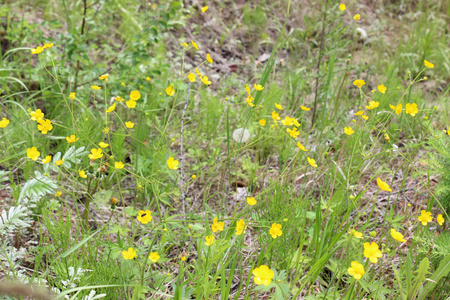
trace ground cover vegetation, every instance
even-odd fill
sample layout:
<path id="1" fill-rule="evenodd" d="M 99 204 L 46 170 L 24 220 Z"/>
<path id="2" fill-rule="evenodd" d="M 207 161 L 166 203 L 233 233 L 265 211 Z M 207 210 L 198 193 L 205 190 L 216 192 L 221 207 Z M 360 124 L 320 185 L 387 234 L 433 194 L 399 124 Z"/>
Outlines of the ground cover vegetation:
<path id="1" fill-rule="evenodd" d="M 0 6 L 0 152 L 0 298 L 16 299 L 266 299 L 450 299 L 450 235 L 447 229 L 450 211 L 450 2 L 445 0 L 307 1 L 231 1 L 53 0 L 17 1 Z"/>

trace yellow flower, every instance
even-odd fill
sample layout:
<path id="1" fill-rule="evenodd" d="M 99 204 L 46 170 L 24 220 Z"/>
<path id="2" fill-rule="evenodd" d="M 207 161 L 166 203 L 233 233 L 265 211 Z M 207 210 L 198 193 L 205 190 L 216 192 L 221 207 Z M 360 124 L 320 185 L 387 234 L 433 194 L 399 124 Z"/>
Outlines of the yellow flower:
<path id="1" fill-rule="evenodd" d="M 175 90 L 172 85 L 171 85 L 167 87 L 166 90 L 166 94 L 169 96 L 173 96 L 175 92 Z"/>
<path id="2" fill-rule="evenodd" d="M 38 126 L 38 130 L 40 130 L 42 134 L 46 134 L 53 129 L 53 127 L 51 121 L 47 119 L 46 120 L 40 119 L 38 119 L 37 122 L 39 123 Z"/>
<path id="3" fill-rule="evenodd" d="M 216 218 L 218 217 L 214 218 L 213 223 L 211 226 L 211 228 L 214 233 L 218 231 L 223 231 L 224 229 L 224 227 L 225 223 L 223 222 L 218 222 L 218 218 Z"/>
<path id="4" fill-rule="evenodd" d="M 121 162 L 115 162 L 115 167 L 116 169 L 120 169 L 124 168 L 124 164 Z"/>
<path id="5" fill-rule="evenodd" d="M 183 47 L 187 48 L 189 45 L 185 42 L 181 44 Z"/>
<path id="6" fill-rule="evenodd" d="M 255 105 L 253 103 L 254 98 L 250 95 L 246 98 L 246 100 L 247 104 L 251 107 L 254 107 Z"/>
<path id="7" fill-rule="evenodd" d="M 106 111 L 108 113 L 109 113 L 115 110 L 116 106 L 116 103 L 112 103 L 114 104 L 110 106 Z"/>
<path id="8" fill-rule="evenodd" d="M 249 96 L 251 94 L 250 87 L 249 88 L 248 84 L 246 84 L 246 91 L 248 94 Z"/>
<path id="9" fill-rule="evenodd" d="M 152 79 L 150 77 L 146 77 L 145 79 L 146 81 L 150 81 Z"/>
<path id="10" fill-rule="evenodd" d="M 245 223 L 243 219 L 239 219 L 241 220 L 237 221 L 236 226 L 236 235 L 241 235 L 243 232 L 245 228 Z"/>
<path id="11" fill-rule="evenodd" d="M 379 102 L 375 101 L 369 101 L 369 106 L 366 106 L 367 109 L 370 110 L 377 108 L 379 106 Z"/>
<path id="12" fill-rule="evenodd" d="M 367 242 L 364 245 L 364 256 L 368 258 L 372 263 L 376 263 L 378 262 L 378 258 L 381 258 L 382 257 L 382 253 L 379 249 L 378 245 L 374 242 L 371 243 Z"/>
<path id="13" fill-rule="evenodd" d="M 55 162 L 57 166 L 59 166 L 63 164 L 65 160 L 64 159 L 63 157 L 61 160 L 58 160 Z"/>
<path id="14" fill-rule="evenodd" d="M 281 224 L 273 223 L 271 228 L 270 228 L 269 232 L 273 239 L 276 239 L 277 237 L 282 235 L 282 229 L 281 231 L 282 226 Z"/>
<path id="15" fill-rule="evenodd" d="M 359 239 L 363 239 L 363 236 L 362 232 L 359 232 L 354 229 L 350 230 L 352 231 L 349 231 L 350 234 L 354 236 L 354 237 Z"/>
<path id="16" fill-rule="evenodd" d="M 2 118 L 2 120 L 0 122 L 0 128 L 5 128 L 10 122 L 8 119 L 4 118 Z"/>
<path id="17" fill-rule="evenodd" d="M 291 137 L 296 138 L 297 138 L 300 133 L 295 126 L 292 130 L 288 128 L 286 130 L 290 135 Z"/>
<path id="18" fill-rule="evenodd" d="M 312 109 L 301 105 L 300 104 L 300 108 L 304 111 L 309 111 Z"/>
<path id="19" fill-rule="evenodd" d="M 395 111 L 395 112 L 398 116 L 401 112 L 402 110 L 402 104 L 399 104 L 396 106 L 389 104 L 390 108 Z"/>
<path id="20" fill-rule="evenodd" d="M 399 232 L 398 232 L 394 229 L 392 227 L 390 233 L 392 237 L 396 240 L 400 242 L 406 242 L 406 240 L 405 240 L 403 235 Z"/>
<path id="21" fill-rule="evenodd" d="M 196 42 L 192 41 L 191 40 L 193 47 L 197 50 L 199 50 L 199 48 Z"/>
<path id="22" fill-rule="evenodd" d="M 129 121 L 128 120 L 125 124 L 127 128 L 131 128 L 130 129 L 134 127 L 135 124 L 133 122 Z"/>
<path id="23" fill-rule="evenodd" d="M 360 19 L 360 14 L 356 14 L 353 18 L 355 19 L 353 20 L 359 21 Z"/>
<path id="24" fill-rule="evenodd" d="M 136 101 L 129 99 L 131 100 L 126 101 L 126 106 L 129 108 L 135 108 L 137 103 Z"/>
<path id="25" fill-rule="evenodd" d="M 172 157 L 171 157 L 167 160 L 167 164 L 170 169 L 174 170 L 178 169 L 179 162 Z"/>
<path id="26" fill-rule="evenodd" d="M 275 104 L 276 108 L 279 110 L 283 110 L 282 106 L 276 103 Z"/>
<path id="27" fill-rule="evenodd" d="M 269 269 L 269 267 L 265 265 L 261 265 L 259 268 L 255 268 L 252 272 L 254 276 L 254 283 L 258 285 L 263 285 L 267 286 L 271 283 L 273 276 L 274 278 L 274 273 L 273 271 Z"/>
<path id="28" fill-rule="evenodd" d="M 201 80 L 204 84 L 208 86 L 211 85 L 211 81 L 209 81 L 207 76 L 203 76 L 203 78 L 201 75 L 200 79 L 201 77 Z"/>
<path id="29" fill-rule="evenodd" d="M 345 127 L 344 129 L 344 133 L 350 136 L 351 135 L 354 133 L 354 129 L 353 131 L 352 127 Z"/>
<path id="30" fill-rule="evenodd" d="M 213 60 L 210 55 L 211 54 L 207 53 L 206 58 L 209 63 L 213 64 Z"/>
<path id="31" fill-rule="evenodd" d="M 255 83 L 254 86 L 255 90 L 260 91 L 262 91 L 264 88 L 262 85 L 258 84 Z"/>
<path id="32" fill-rule="evenodd" d="M 383 94 L 385 94 L 385 93 L 387 89 L 383 84 L 379 85 L 377 87 L 379 91 Z"/>
<path id="33" fill-rule="evenodd" d="M 421 210 L 421 214 L 418 218 L 419 221 L 422 222 L 422 225 L 426 226 L 428 222 L 430 222 L 432 221 L 431 212 L 426 212 L 425 210 Z"/>
<path id="34" fill-rule="evenodd" d="M 360 79 L 358 79 L 354 81 L 353 84 L 359 88 L 361 88 L 364 84 L 365 86 L 365 81 Z"/>
<path id="35" fill-rule="evenodd" d="M 187 260 L 186 256 L 182 256 L 181 259 L 182 261 L 186 261 Z"/>
<path id="36" fill-rule="evenodd" d="M 390 141 L 390 138 L 388 134 L 386 134 L 388 133 L 384 134 L 384 138 L 389 141 Z"/>
<path id="37" fill-rule="evenodd" d="M 135 90 L 136 91 L 131 91 L 130 94 L 130 98 L 131 100 L 136 101 L 140 99 L 141 97 L 141 96 L 139 91 Z"/>
<path id="38" fill-rule="evenodd" d="M 357 280 L 361 279 L 364 274 L 365 274 L 364 267 L 363 265 L 356 261 L 353 261 L 350 268 L 348 268 L 348 273 L 354 277 Z"/>
<path id="39" fill-rule="evenodd" d="M 91 150 L 91 154 L 88 155 L 91 160 L 93 160 L 101 158 L 103 156 L 102 149 L 100 148 L 96 149 L 94 148 L 92 149 Z"/>
<path id="40" fill-rule="evenodd" d="M 62 191 L 59 191 L 55 193 L 56 198 L 57 197 L 60 197 L 62 195 Z"/>
<path id="41" fill-rule="evenodd" d="M 110 145 L 109 144 L 102 142 L 100 142 L 99 145 L 101 148 L 106 148 Z"/>
<path id="42" fill-rule="evenodd" d="M 356 115 L 354 116 L 363 115 L 365 111 L 359 111 L 353 115 Z"/>
<path id="43" fill-rule="evenodd" d="M 305 152 L 309 151 L 299 142 L 297 142 L 297 147 L 301 150 Z"/>
<path id="44" fill-rule="evenodd" d="M 315 160 L 311 158 L 307 157 L 308 162 L 311 166 L 316 168 L 318 167 Z"/>
<path id="45" fill-rule="evenodd" d="M 194 174 L 190 177 L 192 177 L 192 179 L 196 179 L 198 177 Z"/>
<path id="46" fill-rule="evenodd" d="M 197 67 L 195 70 L 195 71 L 197 75 L 202 76 L 202 74 L 198 69 Z"/>
<path id="47" fill-rule="evenodd" d="M 43 47 L 43 49 L 52 48 L 54 45 L 54 43 L 45 43 Z"/>
<path id="48" fill-rule="evenodd" d="M 253 197 L 247 197 L 247 199 L 246 199 L 248 204 L 251 206 L 255 206 L 253 205 L 257 204 L 257 202 L 255 198 Z"/>
<path id="49" fill-rule="evenodd" d="M 339 5 L 339 9 L 342 11 L 345 11 L 346 9 L 346 5 L 342 3 Z"/>
<path id="50" fill-rule="evenodd" d="M 214 243 L 215 237 L 212 235 L 205 237 L 205 244 L 206 246 L 210 246 Z"/>
<path id="51" fill-rule="evenodd" d="M 141 222 L 142 224 L 146 224 L 152 221 L 151 211 L 149 210 L 147 210 L 145 211 L 142 210 L 138 212 L 138 215 L 137 220 Z"/>
<path id="52" fill-rule="evenodd" d="M 31 147 L 33 148 L 28 148 L 27 151 L 27 157 L 35 161 L 39 158 L 40 154 L 40 152 L 36 150 L 38 149 L 35 147 Z"/>
<path id="53" fill-rule="evenodd" d="M 279 115 L 279 114 L 274 111 L 272 113 L 272 118 L 274 121 L 275 122 L 279 121 L 281 119 Z"/>
<path id="54" fill-rule="evenodd" d="M 418 112 L 419 111 L 416 103 L 410 104 L 411 103 L 407 103 L 406 106 L 406 114 L 409 114 L 414 117 Z"/>
<path id="55" fill-rule="evenodd" d="M 98 78 L 101 80 L 109 81 L 108 80 L 109 74 L 105 74 L 103 75 L 102 75 Z"/>
<path id="56" fill-rule="evenodd" d="M 265 119 L 261 119 L 260 118 L 259 123 L 261 126 L 265 126 L 266 122 L 266 120 Z"/>
<path id="57" fill-rule="evenodd" d="M 42 160 L 42 164 L 43 162 L 45 164 L 50 162 L 52 157 L 53 156 L 49 155 L 45 157 L 46 158 Z"/>
<path id="58" fill-rule="evenodd" d="M 384 191 L 391 192 L 392 192 L 392 190 L 386 182 L 384 182 L 379 178 L 377 178 L 377 184 L 380 189 Z"/>
<path id="59" fill-rule="evenodd" d="M 43 47 L 39 46 L 38 47 L 31 49 L 31 53 L 34 54 L 40 54 L 44 49 Z"/>
<path id="60" fill-rule="evenodd" d="M 76 96 L 76 93 L 75 92 L 71 92 L 68 97 L 70 100 L 74 100 Z"/>
<path id="61" fill-rule="evenodd" d="M 190 82 L 195 82 L 196 78 L 194 74 L 192 73 L 191 72 L 188 76 L 188 78 Z"/>
<path id="62" fill-rule="evenodd" d="M 87 176 L 84 170 L 79 170 L 78 172 L 79 176 L 83 178 L 87 178 Z"/>
<path id="63" fill-rule="evenodd" d="M 119 96 L 116 96 L 115 99 L 115 101 L 122 102 L 125 100 L 121 97 Z"/>
<path id="64" fill-rule="evenodd" d="M 442 215 L 443 214 L 439 214 L 436 219 L 436 220 L 438 223 L 438 224 L 442 226 L 445 220 Z"/>
<path id="65" fill-rule="evenodd" d="M 91 88 L 95 90 L 99 90 L 102 88 L 100 86 L 92 85 L 91 84 Z"/>
<path id="66" fill-rule="evenodd" d="M 110 130 L 109 127 L 104 127 L 106 128 L 103 128 L 102 132 L 105 134 L 108 134 Z"/>
<path id="67" fill-rule="evenodd" d="M 424 60 L 424 63 L 427 68 L 434 68 L 434 64 L 431 63 L 426 60 Z"/>
<path id="68" fill-rule="evenodd" d="M 36 121 L 37 121 L 43 118 L 44 117 L 44 113 L 39 109 L 35 110 L 37 111 L 33 111 L 30 113 L 31 119 L 31 120 Z"/>
<path id="69" fill-rule="evenodd" d="M 205 6 L 201 8 L 202 13 L 206 12 L 208 10 L 209 6 Z"/>
<path id="70" fill-rule="evenodd" d="M 130 247 L 128 250 L 128 251 L 123 250 L 122 252 L 123 258 L 126 260 L 130 260 L 137 256 L 137 251 Z"/>
<path id="71" fill-rule="evenodd" d="M 149 259 L 154 263 L 155 263 L 160 259 L 160 255 L 156 252 L 151 252 L 149 256 Z"/>

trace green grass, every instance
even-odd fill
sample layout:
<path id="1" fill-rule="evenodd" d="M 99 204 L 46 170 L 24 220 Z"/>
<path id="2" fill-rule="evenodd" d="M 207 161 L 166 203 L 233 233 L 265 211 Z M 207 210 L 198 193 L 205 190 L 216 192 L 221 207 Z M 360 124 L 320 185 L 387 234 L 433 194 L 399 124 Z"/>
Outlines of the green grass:
<path id="1" fill-rule="evenodd" d="M 11 281 L 20 281 L 15 294 L 24 299 L 38 284 L 47 295 L 52 289 L 57 299 L 87 299 L 94 294 L 105 299 L 448 299 L 450 277 L 448 175 L 448 151 L 450 126 L 448 21 L 450 9 L 449 1 L 385 1 L 373 6 L 349 1 L 342 13 L 337 1 L 263 1 L 258 4 L 212 1 L 204 14 L 199 6 L 187 6 L 181 1 L 162 1 L 149 4 L 144 1 L 77 2 L 44 0 L 36 2 L 21 1 L 0 7 L 0 81 L 1 85 L 0 116 L 11 122 L 0 129 L 0 189 L 2 213 L 0 220 L 0 297 L 12 300 Z M 29 114 L 39 108 L 54 125 L 49 134 L 42 134 Z M 373 264 L 364 253 L 364 243 L 377 243 L 383 255 Z M 260 285 L 254 273 L 263 265 L 274 271 L 268 286 Z M 293 116 L 300 124 L 298 137 L 291 136 L 281 121 Z M 358 281 L 347 272 L 354 260 L 363 265 L 365 273 Z M 87 155 L 102 142 L 107 143 L 101 158 L 92 160 Z M 126 107 L 131 90 L 141 92 L 135 108 Z M 422 210 L 431 212 L 433 220 L 424 226 L 418 220 Z M 55 45 L 39 54 L 31 54 L 29 49 L 51 42 Z M 249 140 L 234 139 L 235 129 L 249 130 Z M 37 147 L 40 157 L 36 162 L 27 157 L 27 148 Z M 148 209 L 153 219 L 144 225 L 137 218 Z M 392 228 L 404 235 L 407 242 L 401 243 L 391 237 Z M 224 222 L 224 231 L 212 232 L 213 219 Z M 281 224 L 282 235 L 274 238 L 271 233 L 272 224 Z M 383 191 L 377 184 L 378 177 L 389 185 L 393 192 Z M 138 253 L 129 261 L 122 254 L 131 247 Z M 171 156 L 181 164 L 175 171 L 166 162 Z M 246 84 L 250 87 L 254 107 L 247 105 Z M 419 110 L 414 117 L 405 106 L 415 103 Z M 367 31 L 367 40 L 355 34 L 358 27 Z M 195 69 L 212 82 L 210 86 L 203 84 Z M 152 251 L 161 255 L 156 263 L 147 258 Z M 397 115 L 389 106 L 402 104 L 402 112 Z M 65 138 L 73 134 L 80 139 L 70 145 Z M 360 89 L 352 83 L 358 78 L 366 81 Z M 257 205 L 247 205 L 246 197 L 255 197 Z M 205 237 L 215 236 L 213 245 L 205 245 Z M 442 226 L 435 221 L 439 213 L 446 220 Z M 190 83 L 186 75 L 194 72 L 197 81 Z M 171 97 L 165 91 L 170 84 L 176 91 Z M 48 165 L 41 162 L 48 154 L 54 156 Z M 353 127 L 353 135 L 344 134 L 344 127 Z M 435 63 L 432 70 L 424 66 L 424 60 Z M 97 78 L 104 73 L 110 74 L 108 82 Z M 379 102 L 376 108 L 368 110 L 369 101 Z M 215 63 L 206 62 L 206 53 L 210 53 Z M 195 51 L 190 41 L 196 41 L 201 49 Z M 377 86 L 385 84 L 387 93 L 381 93 Z M 281 119 L 275 122 L 271 113 L 278 112 Z M 123 170 L 114 166 L 119 160 L 125 164 Z M 254 84 L 264 85 L 263 91 L 255 91 Z M 132 129 L 125 126 L 127 120 L 136 123 Z M 240 235 L 238 226 L 244 220 L 245 228 Z M 362 18 L 357 23 L 352 17 L 358 12 Z M 354 114 L 363 110 L 367 120 Z M 312 158 L 318 165 L 314 168 L 307 160 Z M 309 151 L 298 150 L 298 141 Z M 115 111 L 105 112 L 115 102 Z M 87 178 L 80 177 L 79 170 L 85 171 Z M 66 158 L 59 167 L 55 161 Z M 117 95 L 126 101 L 114 101 Z"/>

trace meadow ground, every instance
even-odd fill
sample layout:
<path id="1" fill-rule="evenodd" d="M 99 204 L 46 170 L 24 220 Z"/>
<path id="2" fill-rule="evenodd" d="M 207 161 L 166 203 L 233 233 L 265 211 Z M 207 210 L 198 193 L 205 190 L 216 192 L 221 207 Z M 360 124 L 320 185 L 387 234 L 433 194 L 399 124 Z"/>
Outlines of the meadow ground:
<path id="1" fill-rule="evenodd" d="M 0 8 L 0 212 L 0 299 L 308 299 L 450 299 L 450 235 L 448 228 L 450 209 L 450 0 L 308 1 L 304 0 L 246 1 L 45 0 L 29 1 L 5 1 Z"/>

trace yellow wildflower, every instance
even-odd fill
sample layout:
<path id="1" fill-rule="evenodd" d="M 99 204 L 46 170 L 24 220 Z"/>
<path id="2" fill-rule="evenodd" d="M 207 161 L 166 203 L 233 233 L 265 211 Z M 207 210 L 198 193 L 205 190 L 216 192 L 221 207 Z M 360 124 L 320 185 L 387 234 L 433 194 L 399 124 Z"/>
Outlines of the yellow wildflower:
<path id="1" fill-rule="evenodd" d="M 434 64 L 431 64 L 433 63 L 426 61 L 428 60 L 424 60 L 424 63 L 427 68 L 434 68 Z"/>
<path id="2" fill-rule="evenodd" d="M 352 127 L 345 127 L 344 129 L 344 133 L 350 136 L 351 135 L 354 133 L 354 129 L 353 131 Z"/>
<path id="3" fill-rule="evenodd" d="M 104 74 L 100 76 L 99 79 L 102 80 L 108 81 L 109 74 Z"/>
<path id="4" fill-rule="evenodd" d="M 425 210 L 421 210 L 421 214 L 418 218 L 419 221 L 422 222 L 422 225 L 426 226 L 428 222 L 430 222 L 432 221 L 431 212 L 426 212 Z"/>
<path id="5" fill-rule="evenodd" d="M 10 122 L 8 119 L 4 118 L 2 118 L 2 120 L 0 122 L 0 128 L 5 128 Z"/>
<path id="6" fill-rule="evenodd" d="M 135 124 L 133 122 L 129 121 L 128 120 L 125 124 L 127 128 L 131 128 L 130 129 L 134 127 Z"/>
<path id="7" fill-rule="evenodd" d="M 314 159 L 307 157 L 308 162 L 312 167 L 317 168 L 318 166 L 316 163 L 316 161 Z"/>
<path id="8" fill-rule="evenodd" d="M 411 103 L 407 103 L 406 106 L 406 114 L 409 114 L 414 117 L 418 112 L 419 111 L 416 103 L 410 104 Z"/>
<path id="9" fill-rule="evenodd" d="M 312 109 L 301 105 L 300 104 L 300 108 L 304 111 L 309 111 Z"/>
<path id="10" fill-rule="evenodd" d="M 99 90 L 102 88 L 100 86 L 92 85 L 91 84 L 91 88 L 95 90 Z"/>
<path id="11" fill-rule="evenodd" d="M 173 96 L 175 92 L 175 88 L 174 90 L 173 85 L 171 85 L 167 87 L 166 90 L 166 94 L 169 96 Z"/>
<path id="12" fill-rule="evenodd" d="M 211 54 L 207 53 L 206 58 L 209 63 L 213 64 L 213 60 L 210 55 Z"/>
<path id="13" fill-rule="evenodd" d="M 346 5 L 342 3 L 339 5 L 339 9 L 342 11 L 345 11 L 346 9 Z"/>
<path id="14" fill-rule="evenodd" d="M 124 164 L 123 163 L 119 161 L 120 162 L 115 162 L 115 167 L 116 169 L 120 169 L 124 168 Z"/>
<path id="15" fill-rule="evenodd" d="M 373 243 L 366 242 L 364 245 L 364 256 L 369 259 L 372 263 L 376 263 L 378 262 L 378 258 L 381 258 L 382 257 L 382 253 L 379 249 L 379 246 L 376 244 L 378 243 L 372 242 Z"/>
<path id="16" fill-rule="evenodd" d="M 360 280 L 365 273 L 363 265 L 356 261 L 352 261 L 351 266 L 352 267 L 348 268 L 348 273 L 353 276 L 356 280 Z"/>
<path id="17" fill-rule="evenodd" d="M 64 159 L 63 157 L 61 160 L 58 160 L 55 162 L 57 166 L 59 166 L 63 164 L 65 160 Z"/>
<path id="18" fill-rule="evenodd" d="M 50 162 L 52 157 L 53 156 L 49 155 L 45 157 L 46 158 L 42 160 L 42 164 L 43 162 L 45 164 Z"/>
<path id="19" fill-rule="evenodd" d="M 365 81 L 360 79 L 356 79 L 358 80 L 353 81 L 353 84 L 359 88 L 361 88 L 364 84 L 365 86 Z"/>
<path id="20" fill-rule="evenodd" d="M 136 101 L 140 99 L 141 97 L 140 92 L 137 90 L 133 91 L 131 91 L 130 94 L 130 99 L 134 101 Z"/>
<path id="21" fill-rule="evenodd" d="M 275 107 L 279 110 L 283 110 L 282 106 L 276 103 L 275 102 Z"/>
<path id="22" fill-rule="evenodd" d="M 156 252 L 151 252 L 148 258 L 154 263 L 155 263 L 160 259 L 160 255 Z"/>
<path id="23" fill-rule="evenodd" d="M 257 202 L 255 198 L 253 197 L 247 197 L 247 199 L 246 199 L 248 204 L 251 206 L 253 206 L 257 204 Z"/>
<path id="24" fill-rule="evenodd" d="M 391 192 L 392 192 L 392 190 L 386 182 L 384 182 L 379 178 L 377 178 L 377 184 L 380 189 L 384 191 Z"/>
<path id="25" fill-rule="evenodd" d="M 442 226 L 445 220 L 442 215 L 443 214 L 439 214 L 436 219 L 436 220 L 438 223 L 438 224 Z"/>
<path id="26" fill-rule="evenodd" d="M 138 215 L 137 220 L 143 224 L 146 224 L 152 221 L 151 211 L 149 210 L 147 210 L 145 211 L 142 210 L 138 212 Z"/>
<path id="27" fill-rule="evenodd" d="M 274 276 L 274 272 L 273 271 L 269 269 L 269 267 L 265 265 L 261 265 L 259 268 L 255 268 L 252 272 L 254 276 L 254 283 L 258 285 L 262 285 L 266 286 L 270 285 L 271 281 Z"/>
<path id="28" fill-rule="evenodd" d="M 299 142 L 297 142 L 297 147 L 301 150 L 305 152 L 309 151 Z"/>
<path id="29" fill-rule="evenodd" d="M 109 113 L 115 110 L 116 106 L 116 103 L 112 103 L 114 104 L 110 106 L 106 111 L 108 113 Z"/>
<path id="30" fill-rule="evenodd" d="M 245 227 L 245 223 L 243 219 L 239 219 L 241 220 L 237 221 L 236 226 L 236 235 L 241 235 L 244 231 Z"/>
<path id="31" fill-rule="evenodd" d="M 262 91 L 264 88 L 262 85 L 258 84 L 255 83 L 254 86 L 255 90 L 260 91 Z"/>
<path id="32" fill-rule="evenodd" d="M 259 123 L 261 126 L 265 126 L 266 122 L 266 120 L 265 119 L 261 119 L 260 118 Z"/>
<path id="33" fill-rule="evenodd" d="M 271 228 L 270 228 L 269 232 L 272 237 L 272 238 L 276 239 L 277 237 L 282 235 L 282 229 L 281 231 L 282 226 L 281 224 L 273 223 Z"/>
<path id="34" fill-rule="evenodd" d="M 356 14 L 353 18 L 355 19 L 353 20 L 359 21 L 360 19 L 360 14 Z"/>
<path id="35" fill-rule="evenodd" d="M 174 170 L 178 169 L 179 162 L 172 157 L 171 157 L 167 160 L 167 164 L 170 169 Z"/>
<path id="36" fill-rule="evenodd" d="M 218 222 L 218 218 L 216 218 L 218 217 L 214 218 L 213 223 L 211 226 L 211 228 L 214 233 L 218 231 L 223 231 L 224 229 L 224 227 L 225 223 L 223 222 Z"/>
<path id="37" fill-rule="evenodd" d="M 28 148 L 27 151 L 27 157 L 35 161 L 39 158 L 40 154 L 40 153 L 37 149 L 36 147 L 31 147 L 33 148 Z"/>
<path id="38" fill-rule="evenodd" d="M 205 6 L 201 8 L 202 13 L 204 13 L 208 10 L 209 6 Z"/>
<path id="39" fill-rule="evenodd" d="M 403 235 L 399 232 L 398 232 L 394 229 L 392 227 L 390 233 L 392 237 L 396 240 L 400 242 L 406 242 L 406 240 L 405 240 Z"/>
<path id="40" fill-rule="evenodd" d="M 93 148 L 92 150 L 91 148 L 91 153 L 88 155 L 91 160 L 99 159 L 99 158 L 103 157 L 102 149 L 100 148 L 97 149 Z"/>
<path id="41" fill-rule="evenodd" d="M 130 247 L 129 249 L 128 247 L 128 251 L 123 250 L 122 253 L 124 259 L 127 260 L 131 260 L 136 257 L 137 253 L 137 251 Z"/>
<path id="42" fill-rule="evenodd" d="M 377 101 L 369 101 L 369 106 L 366 106 L 367 109 L 370 110 L 377 108 L 379 106 L 379 102 Z"/>
<path id="43" fill-rule="evenodd" d="M 192 73 L 191 72 L 188 76 L 188 78 L 190 82 L 195 82 L 196 78 L 194 74 Z"/>
<path id="44" fill-rule="evenodd" d="M 205 237 L 205 244 L 206 246 L 210 246 L 214 243 L 215 237 L 212 235 Z"/>

